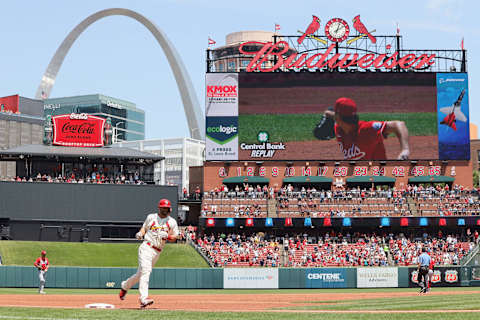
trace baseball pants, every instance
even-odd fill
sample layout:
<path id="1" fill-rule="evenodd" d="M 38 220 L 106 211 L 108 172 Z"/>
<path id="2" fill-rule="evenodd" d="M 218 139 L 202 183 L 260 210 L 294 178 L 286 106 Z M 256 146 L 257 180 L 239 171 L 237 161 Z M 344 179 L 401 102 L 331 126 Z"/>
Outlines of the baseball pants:
<path id="1" fill-rule="evenodd" d="M 428 270 L 427 278 L 427 282 L 429 287 L 430 287 L 431 281 L 432 283 L 434 271 L 431 269 Z"/>
<path id="2" fill-rule="evenodd" d="M 428 267 L 421 266 L 423 267 L 420 267 L 418 278 L 418 282 L 419 286 L 423 288 L 427 288 L 428 281 L 427 283 L 428 277 Z"/>
<path id="3" fill-rule="evenodd" d="M 150 275 L 153 267 L 157 261 L 161 253 L 148 246 L 144 241 L 140 246 L 138 250 L 138 261 L 139 265 L 136 273 L 126 280 L 121 283 L 121 288 L 127 291 L 137 283 L 139 284 L 140 301 L 144 301 L 148 296 L 149 282 Z"/>
<path id="4" fill-rule="evenodd" d="M 44 289 L 46 281 L 46 271 L 42 270 L 39 270 L 38 274 L 39 280 L 39 292 L 42 292 Z"/>

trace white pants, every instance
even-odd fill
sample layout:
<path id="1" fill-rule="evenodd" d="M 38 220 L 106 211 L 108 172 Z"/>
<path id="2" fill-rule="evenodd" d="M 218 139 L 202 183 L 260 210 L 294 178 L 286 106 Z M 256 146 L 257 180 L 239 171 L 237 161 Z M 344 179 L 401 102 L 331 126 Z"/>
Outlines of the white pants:
<path id="1" fill-rule="evenodd" d="M 429 281 L 430 283 L 433 279 L 433 274 L 434 274 L 433 270 L 429 269 L 427 276 L 428 283 Z"/>
<path id="2" fill-rule="evenodd" d="M 46 271 L 42 270 L 39 270 L 38 274 L 39 280 L 39 292 L 43 291 L 45 285 L 46 279 L 45 281 L 46 275 Z"/>
<path id="3" fill-rule="evenodd" d="M 125 281 L 121 282 L 121 288 L 128 291 L 134 285 L 139 282 L 140 301 L 144 301 L 148 296 L 149 278 L 153 267 L 156 263 L 160 255 L 160 253 L 146 244 L 144 241 L 140 246 L 138 250 L 138 267 L 137 272 Z"/>

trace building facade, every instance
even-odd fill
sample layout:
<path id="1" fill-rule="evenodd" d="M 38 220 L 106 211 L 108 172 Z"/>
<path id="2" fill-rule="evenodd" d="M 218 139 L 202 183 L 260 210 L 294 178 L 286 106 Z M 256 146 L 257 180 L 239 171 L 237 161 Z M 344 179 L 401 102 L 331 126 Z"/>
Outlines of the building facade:
<path id="1" fill-rule="evenodd" d="M 28 144 L 41 144 L 43 139 L 43 128 L 44 121 L 42 117 L 20 114 L 15 114 L 3 112 L 0 112 L 0 149 L 6 149 Z M 0 179 L 3 180 L 12 178 L 16 176 L 16 163 L 8 161 L 6 162 L 0 162 Z"/>
<path id="2" fill-rule="evenodd" d="M 138 108 L 134 103 L 119 99 L 99 94 L 88 95 L 67 97 L 48 99 L 44 100 L 44 116 L 51 115 L 50 116 L 73 113 L 84 113 L 99 116 L 105 118 L 110 117 L 114 133 L 113 137 L 114 141 L 130 141 L 143 140 L 145 136 L 145 114 L 144 110 Z"/>
<path id="3" fill-rule="evenodd" d="M 265 31 L 241 31 L 237 32 L 231 33 L 226 36 L 226 42 L 225 46 L 222 46 L 209 50 L 210 59 L 214 59 L 215 61 L 214 66 L 215 70 L 209 70 L 216 72 L 240 72 L 246 69 L 251 60 L 250 56 L 247 57 L 241 54 L 238 49 L 241 44 L 248 41 L 257 41 L 261 43 L 270 42 L 274 42 L 274 36 L 277 35 L 277 41 L 282 41 L 283 39 L 273 32 Z M 263 68 L 272 67 L 272 61 L 267 61 L 262 64 Z M 254 51 L 253 49 L 259 50 L 262 46 L 258 44 L 258 48 L 249 48 L 249 51 Z M 293 50 L 289 50 L 286 54 L 290 54 L 294 52 Z"/>
<path id="4" fill-rule="evenodd" d="M 196 166 L 202 166 L 204 161 L 205 142 L 201 140 L 197 140 L 189 138 L 174 138 L 170 139 L 157 139 L 126 142 L 122 142 L 115 144 L 121 147 L 126 147 L 154 153 L 165 157 L 165 161 L 155 164 L 154 173 L 154 180 L 156 184 L 165 185 L 178 185 L 179 194 L 185 186 L 188 190 L 189 182 L 189 167 Z"/>

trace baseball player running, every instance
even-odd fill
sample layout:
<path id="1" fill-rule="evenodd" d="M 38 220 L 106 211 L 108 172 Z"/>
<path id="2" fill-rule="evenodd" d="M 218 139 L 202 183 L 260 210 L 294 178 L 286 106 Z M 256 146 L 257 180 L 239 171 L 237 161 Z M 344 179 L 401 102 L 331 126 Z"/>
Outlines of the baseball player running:
<path id="1" fill-rule="evenodd" d="M 149 214 L 139 232 L 136 234 L 136 238 L 143 241 L 138 250 L 138 268 L 136 273 L 126 280 L 121 283 L 121 290 L 119 294 L 119 299 L 124 300 L 128 290 L 137 283 L 139 282 L 140 303 L 140 307 L 144 308 L 154 303 L 154 301 L 148 298 L 148 294 L 149 278 L 153 267 L 157 261 L 164 246 L 166 241 L 175 242 L 179 234 L 178 226 L 176 220 L 169 216 L 171 211 L 171 202 L 166 199 L 161 199 L 158 204 L 158 213 Z"/>
<path id="2" fill-rule="evenodd" d="M 46 279 L 46 272 L 48 271 L 49 263 L 48 259 L 46 257 L 46 251 L 43 250 L 41 253 L 41 257 L 37 258 L 34 263 L 34 266 L 38 269 L 39 285 L 39 292 L 40 294 L 44 294 L 46 293 L 44 290 Z"/>
<path id="3" fill-rule="evenodd" d="M 428 269 L 431 261 L 431 257 L 426 253 L 426 250 L 423 246 L 422 251 L 422 252 L 418 259 L 418 270 L 417 268 L 418 276 L 418 283 L 421 288 L 419 293 L 426 293 L 428 285 L 427 286 L 428 276 L 427 278 L 428 273 Z"/>
<path id="4" fill-rule="evenodd" d="M 318 139 L 327 140 L 336 137 L 345 160 L 386 160 L 386 152 L 384 144 L 384 139 L 391 133 L 395 134 L 400 142 L 401 151 L 396 158 L 402 160 L 408 159 L 410 154 L 408 140 L 408 129 L 403 121 L 360 121 L 357 112 L 357 107 L 355 101 L 349 98 L 343 97 L 336 100 L 334 108 L 326 111 L 322 120 L 316 127 L 313 132 Z"/>

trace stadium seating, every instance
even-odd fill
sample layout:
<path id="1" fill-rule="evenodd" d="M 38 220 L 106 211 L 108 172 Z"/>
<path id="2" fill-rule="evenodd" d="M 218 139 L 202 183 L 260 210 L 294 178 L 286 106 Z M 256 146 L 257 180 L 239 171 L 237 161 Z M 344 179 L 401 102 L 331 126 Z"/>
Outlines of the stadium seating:
<path id="1" fill-rule="evenodd" d="M 262 233 L 243 236 L 235 234 L 207 235 L 196 236 L 196 247 L 210 260 L 212 265 L 216 267 L 251 267 L 255 266 L 276 267 L 336 267 L 359 266 L 400 266 L 417 265 L 417 259 L 421 252 L 422 247 L 426 247 L 437 266 L 446 265 L 458 265 L 461 259 L 475 248 L 475 243 L 468 241 L 462 242 L 450 235 L 445 238 L 426 237 L 424 238 L 408 239 L 401 235 L 382 236 L 359 234 L 353 236 L 329 235 L 309 237 L 304 235 L 296 235 L 289 237 L 267 237 Z"/>
<path id="2" fill-rule="evenodd" d="M 241 191 L 237 186 L 236 190 L 230 191 L 223 186 L 204 194 L 202 206 L 202 217 L 266 217 L 271 204 L 268 199 L 273 199 L 274 209 L 277 217 L 383 217 L 426 216 L 465 216 L 480 215 L 480 203 L 477 190 L 468 190 L 460 186 L 456 186 L 451 189 L 447 186 L 443 188 L 408 186 L 403 190 L 388 189 L 384 190 L 368 190 L 356 188 L 345 190 L 336 190 L 318 191 L 313 188 L 294 188 L 290 185 L 283 187 L 273 195 L 268 189 L 258 187 L 254 188 L 247 185 Z"/>

